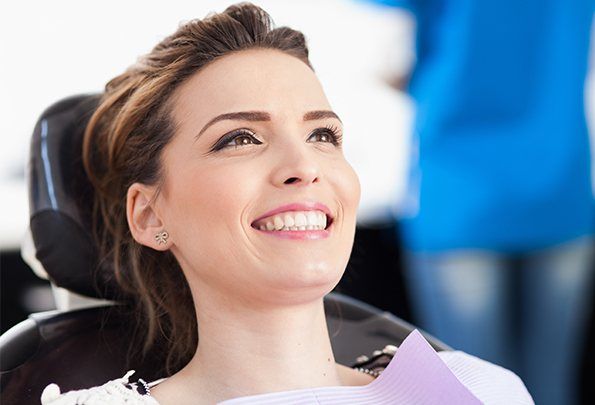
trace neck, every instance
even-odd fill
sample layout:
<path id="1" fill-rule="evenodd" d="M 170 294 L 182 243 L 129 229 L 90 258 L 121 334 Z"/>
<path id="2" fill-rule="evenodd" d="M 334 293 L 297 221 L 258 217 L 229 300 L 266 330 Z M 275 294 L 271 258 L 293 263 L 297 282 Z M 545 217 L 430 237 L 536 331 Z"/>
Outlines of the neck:
<path id="1" fill-rule="evenodd" d="M 243 396 L 313 387 L 343 385 L 334 360 L 326 323 L 322 298 L 310 302 L 281 307 L 276 305 L 254 309 L 211 296 L 206 297 L 202 288 L 200 298 L 196 301 L 199 327 L 199 345 L 195 356 L 180 374 L 188 381 L 194 381 L 193 386 L 200 390 L 203 398 L 206 390 L 217 401 Z"/>

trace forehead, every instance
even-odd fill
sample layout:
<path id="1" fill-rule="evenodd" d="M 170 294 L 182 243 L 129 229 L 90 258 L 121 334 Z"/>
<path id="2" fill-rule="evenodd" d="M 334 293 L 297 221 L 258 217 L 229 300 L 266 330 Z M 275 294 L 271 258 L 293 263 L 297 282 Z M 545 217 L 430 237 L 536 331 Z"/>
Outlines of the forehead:
<path id="1" fill-rule="evenodd" d="M 185 122 L 192 116 L 192 121 L 205 122 L 219 114 L 238 111 L 255 110 L 269 111 L 273 117 L 278 115 L 301 114 L 306 111 L 321 109 L 330 109 L 329 103 L 315 74 L 305 63 L 295 57 L 276 50 L 254 49 L 237 52 L 223 57 L 213 62 L 192 76 L 178 90 L 174 100 L 173 113 L 178 122 Z"/>

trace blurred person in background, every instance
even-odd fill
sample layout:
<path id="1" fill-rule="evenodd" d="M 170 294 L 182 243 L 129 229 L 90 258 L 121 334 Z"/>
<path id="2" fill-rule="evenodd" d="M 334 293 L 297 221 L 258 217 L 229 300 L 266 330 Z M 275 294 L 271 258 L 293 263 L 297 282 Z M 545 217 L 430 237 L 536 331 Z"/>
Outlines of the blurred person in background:
<path id="1" fill-rule="evenodd" d="M 594 261 L 593 229 L 595 224 L 589 139 L 585 113 L 584 93 L 594 1 L 590 0 L 532 0 L 520 2 L 511 0 L 429 0 L 423 1 L 371 0 L 387 6 L 404 8 L 413 15 L 416 25 L 416 62 L 410 76 L 393 82 L 407 88 L 417 104 L 407 198 L 401 210 L 401 229 L 407 254 L 406 277 L 418 323 L 450 345 L 518 371 L 538 404 L 571 404 L 577 402 L 579 350 L 584 343 L 586 322 L 592 308 Z"/>

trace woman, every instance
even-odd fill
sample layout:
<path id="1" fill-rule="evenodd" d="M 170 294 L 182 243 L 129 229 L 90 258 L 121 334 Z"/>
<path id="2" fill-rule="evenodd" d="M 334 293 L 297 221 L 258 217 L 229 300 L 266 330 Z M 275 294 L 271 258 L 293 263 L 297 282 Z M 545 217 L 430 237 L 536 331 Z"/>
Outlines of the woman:
<path id="1" fill-rule="evenodd" d="M 280 393 L 272 402 L 295 402 L 290 395 L 329 387 L 350 388 L 381 382 L 371 374 L 334 363 L 323 307 L 323 297 L 337 284 L 346 266 L 353 242 L 360 191 L 358 178 L 344 158 L 341 148 L 341 120 L 332 110 L 311 67 L 303 34 L 288 28 L 272 29 L 268 14 L 251 4 L 240 4 L 200 21 L 188 22 L 127 71 L 111 81 L 86 130 L 84 148 L 86 170 L 97 191 L 95 211 L 102 250 L 114 263 L 117 279 L 126 293 L 136 295 L 144 321 L 139 325 L 146 352 L 161 334 L 168 337 L 168 378 L 152 387 L 132 391 L 126 383 L 128 375 L 101 387 L 61 394 L 54 384 L 45 389 L 41 402 L 51 404 L 133 401 L 150 404 L 210 404 L 228 400 L 262 404 L 264 393 Z M 504 397 L 532 402 L 521 381 L 509 372 L 489 364 L 490 374 L 510 385 Z M 453 357 L 471 376 L 481 361 L 460 353 Z M 356 398 L 342 397 L 353 404 Z"/>

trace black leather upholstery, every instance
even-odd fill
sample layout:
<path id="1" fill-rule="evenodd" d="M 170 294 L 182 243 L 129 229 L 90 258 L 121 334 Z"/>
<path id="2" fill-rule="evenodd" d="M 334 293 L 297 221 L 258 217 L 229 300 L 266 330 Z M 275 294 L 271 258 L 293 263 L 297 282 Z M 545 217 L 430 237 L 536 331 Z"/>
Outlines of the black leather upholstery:
<path id="1" fill-rule="evenodd" d="M 97 252 L 93 243 L 90 230 L 90 210 L 93 190 L 85 175 L 81 157 L 82 141 L 84 128 L 97 104 L 99 97 L 95 95 L 83 95 L 65 99 L 53 105 L 42 114 L 35 127 L 31 143 L 29 173 L 30 227 L 36 251 L 36 255 L 54 284 L 85 296 L 110 299 L 116 299 L 117 287 L 111 277 L 112 273 L 109 268 L 98 268 Z"/>

